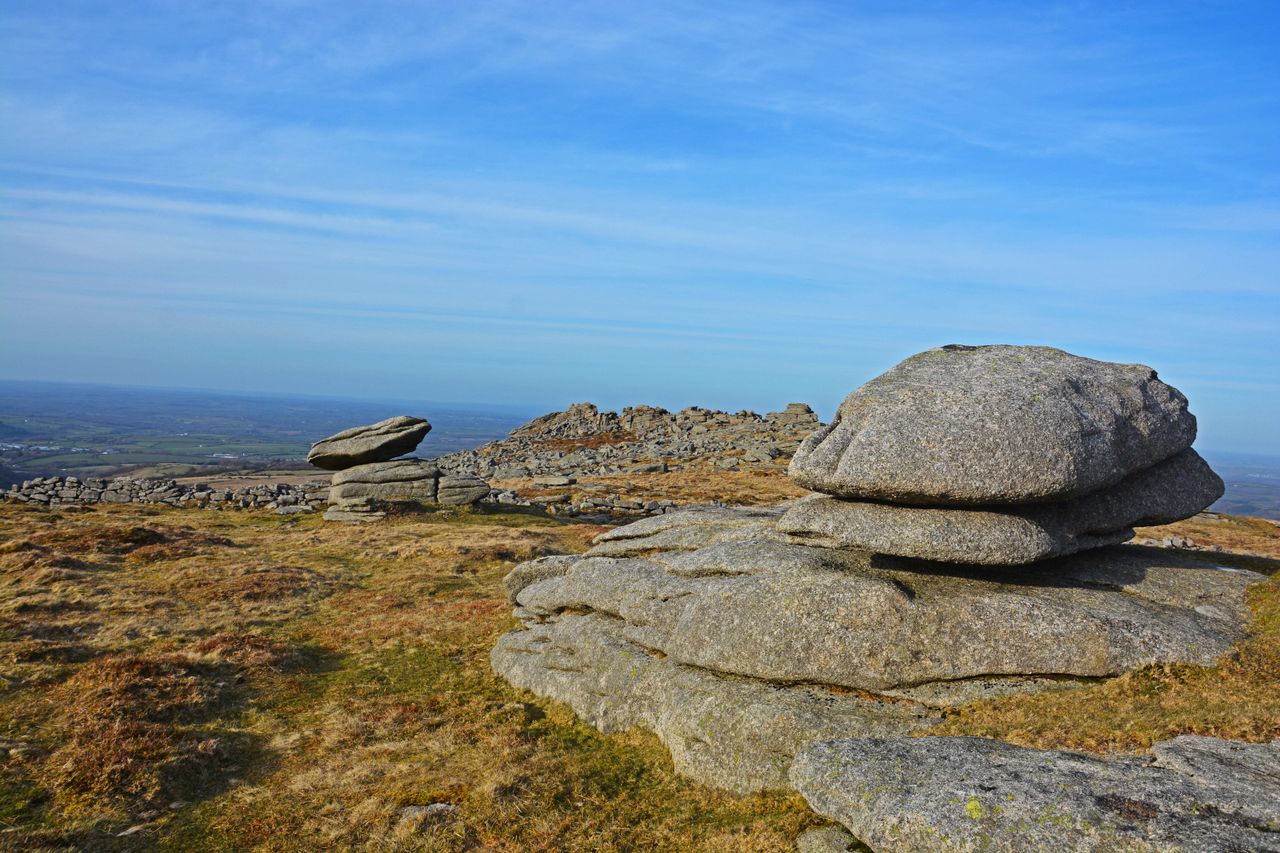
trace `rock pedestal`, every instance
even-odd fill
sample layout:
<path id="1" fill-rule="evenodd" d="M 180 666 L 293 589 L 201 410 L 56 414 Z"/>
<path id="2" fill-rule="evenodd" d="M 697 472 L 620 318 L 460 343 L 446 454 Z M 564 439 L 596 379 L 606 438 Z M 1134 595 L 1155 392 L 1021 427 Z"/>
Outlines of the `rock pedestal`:
<path id="1" fill-rule="evenodd" d="M 1247 622 L 1246 589 L 1264 577 L 1158 548 L 1123 545 L 1134 525 L 1167 522 L 1193 514 L 1221 495 L 1222 483 L 1190 446 L 1196 428 L 1183 396 L 1142 366 L 1104 364 L 1043 347 L 949 347 L 916 356 L 848 397 L 835 422 L 806 439 L 791 466 L 795 479 L 829 493 L 766 509 L 709 508 L 664 514 L 604 533 L 584 555 L 540 558 L 516 567 L 504 581 L 523 628 L 501 636 L 490 657 L 495 671 L 516 685 L 565 703 L 605 732 L 638 725 L 653 731 L 671 751 L 677 770 L 707 784 L 742 792 L 799 786 L 821 811 L 841 821 L 861 840 L 882 838 L 829 802 L 855 803 L 862 788 L 845 789 L 842 773 L 859 774 L 857 762 L 829 766 L 808 758 L 826 742 L 924 744 L 933 740 L 902 737 L 936 721 L 942 708 L 987 696 L 1065 688 L 1153 663 L 1211 664 L 1242 636 Z M 887 768 L 865 791 L 892 786 Z M 947 786 L 922 777 L 914 791 Z"/>
<path id="2" fill-rule="evenodd" d="M 397 459 L 393 457 L 413 450 L 431 428 L 424 419 L 401 416 L 370 425 L 347 430 L 316 443 L 309 458 L 314 464 L 338 469 L 332 476 L 329 497 L 331 505 L 325 514 L 326 520 L 349 522 L 375 521 L 385 517 L 385 504 L 403 502 L 450 506 L 462 506 L 476 503 L 489 495 L 490 489 L 487 482 L 471 475 L 447 473 L 431 461 L 415 458 Z M 350 463 L 351 459 L 369 459 L 363 464 Z"/>

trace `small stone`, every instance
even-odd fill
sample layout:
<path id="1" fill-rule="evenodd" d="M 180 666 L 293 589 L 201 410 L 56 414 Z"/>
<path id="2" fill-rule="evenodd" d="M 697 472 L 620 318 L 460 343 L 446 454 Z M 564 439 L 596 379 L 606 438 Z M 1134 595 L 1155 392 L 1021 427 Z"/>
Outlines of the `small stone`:
<path id="1" fill-rule="evenodd" d="M 848 831 L 841 827 L 834 826 L 810 830 L 797 837 L 796 842 L 797 853 L 852 853 L 859 849 L 859 843 Z"/>

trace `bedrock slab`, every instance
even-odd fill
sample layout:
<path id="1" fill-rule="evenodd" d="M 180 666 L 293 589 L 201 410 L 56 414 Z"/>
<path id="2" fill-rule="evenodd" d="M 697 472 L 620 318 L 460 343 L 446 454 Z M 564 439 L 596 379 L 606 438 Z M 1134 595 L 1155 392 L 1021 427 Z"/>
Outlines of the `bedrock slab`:
<path id="1" fill-rule="evenodd" d="M 494 670 L 514 685 L 568 704 L 580 717 L 606 733 L 640 727 L 654 732 L 670 751 L 677 772 L 708 785 L 740 793 L 789 788 L 787 773 L 795 753 L 808 744 L 837 737 L 899 734 L 934 723 L 938 718 L 924 706 L 904 701 L 878 701 L 819 686 L 773 684 L 685 666 L 628 640 L 621 619 L 598 613 L 566 614 L 502 636 L 490 655 Z"/>
<path id="2" fill-rule="evenodd" d="M 964 679 L 1112 676 L 1150 662 L 1171 661 L 1210 664 L 1238 638 L 1247 619 L 1244 588 L 1265 578 L 1250 572 L 1222 570 L 1207 562 L 1153 548 L 1121 546 L 1022 567 L 963 568 L 755 539 L 719 543 L 692 552 L 655 552 L 643 557 L 553 557 L 518 566 L 506 580 L 520 617 L 532 624 L 571 612 L 597 612 L 621 619 L 618 629 L 626 639 L 684 664 L 771 681 L 820 683 L 873 691 L 940 685 L 962 691 Z"/>
<path id="3" fill-rule="evenodd" d="M 1154 745 L 1151 756 L 1103 758 L 1079 753 L 1030 749 L 982 738 L 950 737 L 852 739 L 814 744 L 799 753 L 790 771 L 790 781 L 816 811 L 845 825 L 857 839 L 877 851 L 1188 851 L 1280 851 L 1280 742 L 1249 744 L 1197 736 L 1182 736 Z"/>
<path id="4" fill-rule="evenodd" d="M 407 416 L 396 416 L 374 424 L 355 427 L 330 436 L 313 444 L 306 460 L 315 466 L 328 470 L 342 470 L 356 465 L 389 460 L 414 450 L 431 429 L 431 425 L 424 419 Z"/>
<path id="5" fill-rule="evenodd" d="M 1164 461 L 1129 476 L 1116 485 L 1082 497 L 1051 503 L 989 509 L 972 508 L 910 507 L 818 495 L 795 502 L 780 519 L 778 528 L 804 543 L 836 548 L 858 548 L 880 553 L 940 561 L 994 565 L 1023 564 L 1126 541 L 1134 535 L 1133 527 L 1166 524 L 1197 514 L 1223 495 L 1224 482 L 1195 451 L 1189 448 Z"/>
<path id="6" fill-rule="evenodd" d="M 996 346 L 950 346 L 918 353 L 854 391 L 842 402 L 832 423 L 806 438 L 789 464 L 792 479 L 813 490 L 845 497 L 918 505 L 968 506 L 1033 503 L 1077 497 L 1116 484 L 1125 477 L 1192 446 L 1197 426 L 1182 393 L 1161 381 L 1149 366 L 1094 361 L 1048 347 Z"/>

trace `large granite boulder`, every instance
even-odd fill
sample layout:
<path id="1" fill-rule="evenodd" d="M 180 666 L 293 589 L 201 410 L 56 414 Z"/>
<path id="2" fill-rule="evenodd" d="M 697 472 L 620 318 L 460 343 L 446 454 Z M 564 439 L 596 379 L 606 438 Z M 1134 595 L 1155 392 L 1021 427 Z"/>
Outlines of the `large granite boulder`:
<path id="1" fill-rule="evenodd" d="M 831 424 L 807 437 L 792 459 L 789 473 L 800 485 L 837 496 L 927 506 L 961 506 L 1032 503 L 1078 497 L 1118 483 L 1127 476 L 1192 446 L 1197 426 L 1182 393 L 1160 381 L 1149 366 L 1094 361 L 1048 347 L 996 346 L 948 346 L 919 353 L 857 389 L 844 400 Z"/>
<path id="2" fill-rule="evenodd" d="M 485 498 L 490 492 L 489 484 L 478 477 L 446 473 L 429 460 L 410 458 L 359 465 L 334 473 L 329 494 L 330 501 L 340 508 L 326 518 L 349 520 L 342 512 L 366 512 L 358 507 L 369 502 L 410 502 L 456 506 L 473 504 Z"/>
<path id="3" fill-rule="evenodd" d="M 816 811 L 845 825 L 857 839 L 876 851 L 1064 851 L 1280 851 L 1280 742 L 1250 744 L 1197 736 L 1182 736 L 1155 745 L 1150 756 L 1104 758 L 1077 753 L 1031 749 L 983 738 L 951 737 L 857 739 L 815 744 L 800 752 L 790 770 L 790 781 Z"/>
<path id="4" fill-rule="evenodd" d="M 424 419 L 407 416 L 397 416 L 370 425 L 355 427 L 338 433 L 313 444 L 307 458 L 308 463 L 327 470 L 340 470 L 363 464 L 386 461 L 414 450 L 431 429 L 431 425 Z"/>
<path id="5" fill-rule="evenodd" d="M 584 718 L 606 729 L 638 724 L 652 729 L 671 747 L 683 772 L 714 785 L 749 791 L 779 785 L 778 759 L 819 729 L 825 710 L 807 703 L 813 714 L 799 729 L 770 722 L 771 705 L 750 721 L 751 749 L 728 771 L 719 751 L 742 749 L 746 720 L 733 717 L 743 700 L 741 690 L 779 698 L 800 685 L 845 698 L 849 713 L 827 721 L 851 737 L 888 725 L 914 729 L 939 708 L 979 696 L 1062 685 L 1063 678 L 1110 676 L 1153 661 L 1213 662 L 1240 635 L 1247 616 L 1243 590 L 1263 576 L 1149 548 L 1121 546 L 1021 567 L 964 567 L 793 544 L 775 525 L 783 510 L 741 510 L 735 526 L 732 509 L 679 513 L 635 525 L 649 532 L 625 537 L 609 533 L 585 556 L 544 558 L 516 567 L 506 581 L 524 628 L 501 637 L 491 656 L 494 669 L 514 684 L 571 704 Z M 677 672 L 701 686 L 713 730 L 689 730 L 699 724 L 672 696 Z M 612 547 L 625 543 L 631 556 L 606 556 Z M 688 531 L 706 524 L 715 530 L 711 537 Z"/>
<path id="6" fill-rule="evenodd" d="M 864 549 L 879 553 L 950 562 L 998 565 L 1023 564 L 1129 540 L 1134 534 L 1133 527 L 1169 523 L 1200 513 L 1223 495 L 1224 482 L 1193 449 L 1187 449 L 1167 460 L 1132 474 L 1117 484 L 1090 495 L 1052 503 L 986 509 L 901 506 L 818 495 L 795 502 L 780 520 L 779 528 L 804 543 L 828 547 Z"/>

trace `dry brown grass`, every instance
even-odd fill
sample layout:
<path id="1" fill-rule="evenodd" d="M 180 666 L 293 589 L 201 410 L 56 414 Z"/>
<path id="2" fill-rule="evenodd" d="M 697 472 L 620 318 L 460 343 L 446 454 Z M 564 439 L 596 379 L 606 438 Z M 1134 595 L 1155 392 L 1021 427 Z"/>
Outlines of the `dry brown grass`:
<path id="1" fill-rule="evenodd" d="M 1174 537 L 1191 539 L 1195 544 L 1206 547 L 1219 546 L 1229 552 L 1253 554 L 1273 559 L 1280 559 L 1280 525 L 1264 519 L 1236 516 L 1227 516 L 1214 513 L 1203 513 L 1190 519 L 1167 525 L 1137 529 L 1138 536 L 1158 540 Z"/>
<path id="2" fill-rule="evenodd" d="M 584 476 L 578 485 L 566 487 L 538 487 L 530 477 L 496 482 L 500 488 L 515 489 L 523 498 L 571 493 L 575 501 L 603 493 L 582 488 L 589 483 L 604 486 L 606 491 L 634 499 L 647 500 L 669 499 L 683 505 L 718 501 L 739 505 L 769 505 L 811 493 L 792 482 L 785 474 L 785 467 L 777 465 L 759 465 L 736 471 L 718 471 L 706 466 L 663 473 Z"/>
<path id="3" fill-rule="evenodd" d="M 498 634 L 514 625 L 499 582 L 515 562 L 543 554 L 582 551 L 602 527 L 526 515 L 404 514 L 370 526 L 325 524 L 315 517 L 120 506 L 76 514 L 0 504 L 0 786 L 0 829 L 0 843 L 27 849 L 556 851 L 634 850 L 789 851 L 795 834 L 818 821 L 797 797 L 732 797 L 676 778 L 665 749 L 646 733 L 601 736 L 562 707 L 514 690 L 490 673 L 487 656 Z M 1275 581 L 1255 592 L 1256 632 L 1216 668 L 1156 667 L 1078 690 L 969 706 L 951 715 L 943 730 L 986 733 L 1032 744 L 1131 750 L 1171 733 L 1195 731 L 1261 739 L 1276 735 L 1280 597 Z M 767 503 L 789 494 L 787 481 L 775 473 L 753 470 L 598 478 L 627 485 L 626 494 Z M 1233 520 L 1210 529 L 1234 543 L 1269 532 L 1251 522 Z M 457 810 L 429 820 L 400 810 L 437 801 Z M 1210 545 L 1209 533 L 1172 532 Z"/>
<path id="4" fill-rule="evenodd" d="M 226 850 L 784 850 L 814 818 L 796 797 L 739 798 L 709 791 L 675 777 L 665 750 L 649 735 L 601 736 L 565 710 L 513 690 L 490 672 L 487 654 L 498 634 L 513 624 L 499 581 L 515 562 L 542 554 L 580 551 L 604 528 L 525 515 L 403 515 L 373 526 L 342 526 L 263 513 L 111 507 L 75 515 L 0 505 L 0 541 L 29 543 L 0 549 L 0 658 L 9 688 L 0 691 L 0 737 L 18 750 L 0 758 L 0 826 L 20 830 L 1 837 L 24 848 Z M 401 808 L 434 802 L 452 803 L 458 810 L 435 819 L 401 814 Z M 144 827 L 133 835 L 116 837 L 133 824 Z"/>
<path id="5" fill-rule="evenodd" d="M 292 646 L 255 632 L 244 633 L 225 631 L 199 641 L 190 648 L 191 654 L 199 660 L 228 663 L 245 670 L 266 669 L 279 669 L 297 662 L 297 650 Z"/>
<path id="6" fill-rule="evenodd" d="M 34 776 L 56 794 L 69 813 L 99 813 L 107 808 L 126 813 L 186 796 L 215 773 L 217 759 L 222 755 L 219 739 L 193 729 L 191 724 L 204 721 L 227 695 L 226 673 L 178 654 L 108 656 L 88 663 L 50 693 L 51 705 L 56 708 L 54 728 L 60 741 Z"/>
<path id="7" fill-rule="evenodd" d="M 1075 748 L 1096 751 L 1139 751 L 1157 741 L 1181 734 L 1201 734 L 1262 743 L 1280 737 L 1280 576 L 1251 589 L 1250 603 L 1254 616 L 1250 633 L 1212 668 L 1178 664 L 1147 666 L 1110 680 L 1072 690 L 1012 697 L 969 704 L 949 713 L 946 720 L 927 734 L 980 735 L 1042 748 Z"/>

